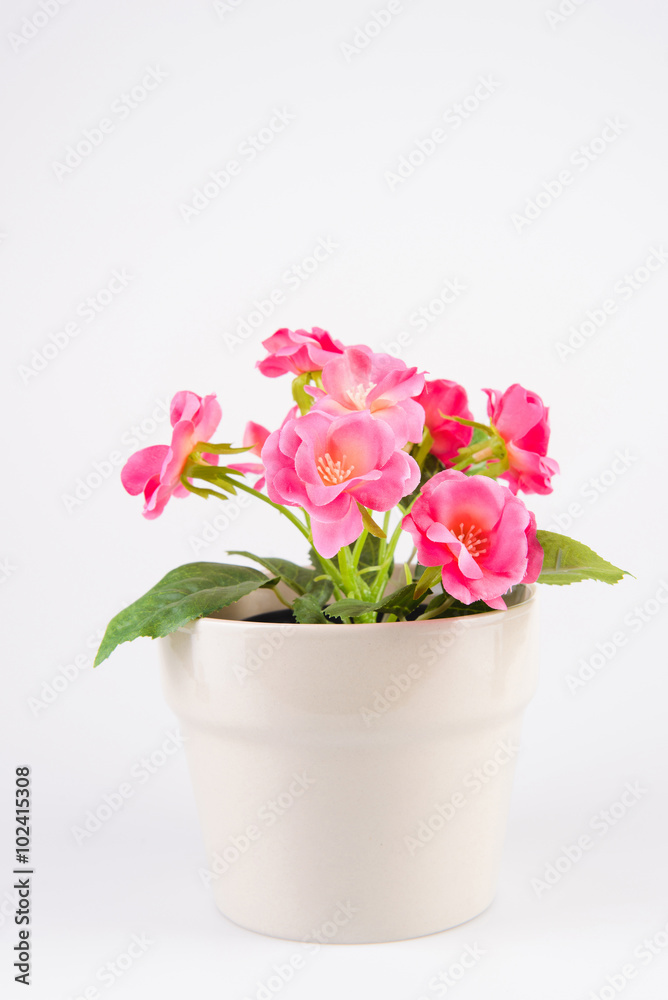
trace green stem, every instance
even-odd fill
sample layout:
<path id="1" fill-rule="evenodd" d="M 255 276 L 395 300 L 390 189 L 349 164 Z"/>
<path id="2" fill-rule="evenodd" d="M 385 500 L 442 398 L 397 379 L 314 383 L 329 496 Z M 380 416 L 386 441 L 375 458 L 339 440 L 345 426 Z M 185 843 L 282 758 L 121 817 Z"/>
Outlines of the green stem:
<path id="1" fill-rule="evenodd" d="M 414 457 L 417 464 L 422 469 L 425 460 L 429 453 L 434 442 L 434 440 L 426 426 L 425 428 L 422 442 L 420 445 Z"/>
<path id="2" fill-rule="evenodd" d="M 277 587 L 273 587 L 269 589 L 271 589 L 281 604 L 288 608 L 292 610 L 292 605 L 283 598 L 279 591 Z"/>
<path id="3" fill-rule="evenodd" d="M 378 601 L 383 594 L 389 578 L 389 571 L 393 561 L 396 547 L 403 530 L 401 520 L 388 541 L 382 540 L 379 556 L 379 568 L 376 578 L 371 586 L 371 600 Z M 405 507 L 398 504 L 397 508 L 403 519 L 412 507 L 415 500 Z M 389 511 L 385 516 L 384 529 L 387 535 L 389 527 Z"/>
<path id="4" fill-rule="evenodd" d="M 449 467 L 456 471 L 469 470 L 468 474 L 482 474 L 495 478 L 508 468 L 507 451 L 505 441 L 493 426 L 487 426 L 460 419 L 459 422 L 472 426 L 484 431 L 485 437 L 477 442 L 459 450 L 456 463 Z M 490 465 L 493 471 L 487 471 Z"/>
<path id="5" fill-rule="evenodd" d="M 330 579 L 334 588 L 335 596 L 339 599 L 343 599 L 348 596 L 343 588 L 343 583 L 336 567 L 332 561 L 322 556 L 314 549 L 314 552 L 322 568 L 326 578 Z"/>
<path id="6" fill-rule="evenodd" d="M 401 537 L 401 533 L 403 529 L 401 526 L 401 520 L 394 530 L 387 546 L 387 551 L 385 554 L 385 558 L 381 564 L 381 569 L 389 569 L 394 557 L 394 552 Z"/>
<path id="7" fill-rule="evenodd" d="M 379 565 L 378 569 L 379 571 L 385 561 L 388 544 L 387 537 L 389 532 L 389 528 L 391 516 L 391 510 L 384 513 L 383 524 L 383 529 L 385 536 L 380 542 L 378 559 Z M 375 580 L 374 582 L 374 588 L 375 586 Z"/>
<path id="8" fill-rule="evenodd" d="M 219 492 L 219 491 L 208 488 L 199 488 L 188 482 L 184 474 L 180 478 L 182 485 L 191 492 L 202 497 L 202 498 L 207 499 L 211 496 L 215 496 L 222 500 L 227 500 L 230 498 L 225 494 Z"/>
<path id="9" fill-rule="evenodd" d="M 439 605 L 432 611 L 427 610 L 415 620 L 419 621 L 428 620 L 437 617 L 454 603 L 454 598 L 450 596 L 446 601 Z"/>
<path id="10" fill-rule="evenodd" d="M 235 448 L 228 444 L 216 444 L 209 442 L 198 442 L 190 453 L 190 457 L 196 460 L 204 453 L 217 454 L 239 454 L 249 451 L 254 446 L 241 447 Z"/>
<path id="11" fill-rule="evenodd" d="M 458 416 L 442 414 L 439 410 L 439 414 L 444 420 L 454 421 L 463 425 L 475 428 L 485 432 L 489 436 L 490 432 L 494 435 L 494 429 L 492 425 L 485 425 L 481 423 L 463 418 Z"/>
<path id="12" fill-rule="evenodd" d="M 363 548 L 369 533 L 367 529 L 364 529 L 357 541 L 353 550 L 352 557 L 352 563 L 356 571 L 357 569 Z"/>
<path id="13" fill-rule="evenodd" d="M 413 576 L 411 568 L 411 564 L 417 553 L 417 547 L 414 547 L 412 550 L 410 555 L 404 564 L 404 571 L 406 579 L 407 585 L 413 582 Z"/>
<path id="14" fill-rule="evenodd" d="M 307 527 L 285 506 L 275 503 L 262 493 L 240 482 L 232 482 L 221 469 L 215 466 L 201 466 L 189 463 L 181 480 L 187 488 L 191 490 L 191 486 L 184 481 L 188 477 L 196 478 L 228 485 L 254 496 L 286 516 L 308 540 L 312 544 L 311 534 Z M 191 492 L 197 492 L 197 488 L 193 488 Z"/>
<path id="15" fill-rule="evenodd" d="M 350 548 L 347 546 L 342 546 L 338 553 L 338 557 L 339 569 L 344 588 L 348 597 L 360 597 L 355 580 L 354 568 L 352 564 Z"/>
<path id="16" fill-rule="evenodd" d="M 453 465 L 448 467 L 455 471 L 463 471 L 472 465 L 472 455 L 467 455 L 463 457 L 460 457 L 458 462 Z"/>
<path id="17" fill-rule="evenodd" d="M 326 578 L 331 579 L 337 597 L 342 598 L 346 596 L 342 588 L 342 581 L 339 573 L 333 562 L 320 554 L 312 543 L 312 551 L 318 562 Z M 311 518 L 307 511 L 303 510 L 305 521 L 310 536 L 312 539 L 311 522 Z"/>
<path id="18" fill-rule="evenodd" d="M 289 509 L 282 505 L 274 503 L 269 498 L 253 488 L 238 482 L 234 484 L 236 488 L 255 496 L 287 517 L 312 545 L 312 538 L 309 530 Z"/>

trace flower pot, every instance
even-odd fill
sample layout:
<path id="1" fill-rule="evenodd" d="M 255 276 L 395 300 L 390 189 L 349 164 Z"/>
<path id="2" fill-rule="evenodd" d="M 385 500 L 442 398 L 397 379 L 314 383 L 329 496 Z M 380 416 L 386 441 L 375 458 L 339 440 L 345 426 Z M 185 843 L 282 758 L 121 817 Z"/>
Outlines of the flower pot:
<path id="1" fill-rule="evenodd" d="M 224 916 L 247 929 L 290 940 L 316 939 L 336 943 L 386 942 L 427 935 L 465 922 L 489 906 L 495 893 L 523 711 L 534 691 L 537 677 L 537 612 L 535 587 L 517 587 L 512 608 L 450 619 L 351 625 L 284 625 L 241 620 L 272 607 L 273 595 L 258 591 L 219 617 L 203 618 L 161 640 L 164 688 L 168 702 L 180 719 L 206 846 L 208 869 L 203 873 Z"/>

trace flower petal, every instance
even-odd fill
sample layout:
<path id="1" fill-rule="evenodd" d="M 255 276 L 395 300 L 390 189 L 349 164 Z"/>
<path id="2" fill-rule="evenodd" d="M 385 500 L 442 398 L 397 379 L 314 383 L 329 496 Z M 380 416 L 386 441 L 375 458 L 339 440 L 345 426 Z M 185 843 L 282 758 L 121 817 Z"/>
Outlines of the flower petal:
<path id="1" fill-rule="evenodd" d="M 126 491 L 132 495 L 138 495 L 144 491 L 149 480 L 154 476 L 158 476 L 168 453 L 170 449 L 167 445 L 155 445 L 141 450 L 135 453 L 128 459 L 121 472 L 121 480 Z"/>

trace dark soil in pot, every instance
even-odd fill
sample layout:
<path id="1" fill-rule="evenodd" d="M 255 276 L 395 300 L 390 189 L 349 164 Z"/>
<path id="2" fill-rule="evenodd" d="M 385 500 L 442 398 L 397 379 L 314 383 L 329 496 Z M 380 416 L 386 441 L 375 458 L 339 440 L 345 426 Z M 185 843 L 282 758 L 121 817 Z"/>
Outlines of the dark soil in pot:
<path id="1" fill-rule="evenodd" d="M 250 622 L 255 622 L 279 624 L 296 624 L 296 620 L 293 613 L 290 609 L 283 609 L 278 611 L 263 613 L 249 617 L 243 620 Z M 425 609 L 427 605 L 422 605 L 412 613 L 407 620 L 413 620 L 419 616 Z M 328 619 L 328 624 L 343 624 L 340 618 Z"/>

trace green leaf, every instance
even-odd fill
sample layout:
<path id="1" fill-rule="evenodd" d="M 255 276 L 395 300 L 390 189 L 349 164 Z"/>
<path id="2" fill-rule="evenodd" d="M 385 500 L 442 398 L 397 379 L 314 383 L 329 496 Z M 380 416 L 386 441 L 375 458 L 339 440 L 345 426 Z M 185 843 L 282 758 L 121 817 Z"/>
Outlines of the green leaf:
<path id="1" fill-rule="evenodd" d="M 257 562 L 279 578 L 299 596 L 309 593 L 314 595 L 321 607 L 330 599 L 333 589 L 333 585 L 330 579 L 318 579 L 322 574 L 322 570 L 319 565 L 316 569 L 300 566 L 288 560 L 277 558 L 267 558 L 259 557 L 249 552 L 240 550 L 231 550 L 227 554 L 236 554 Z"/>
<path id="2" fill-rule="evenodd" d="M 307 589 L 307 594 L 312 595 L 321 607 L 325 605 L 332 595 L 333 591 L 333 584 L 330 578 L 322 579 L 314 579 Z"/>
<path id="3" fill-rule="evenodd" d="M 381 610 L 386 613 L 394 614 L 400 617 L 404 618 L 416 609 L 423 601 L 423 595 L 416 601 L 413 594 L 417 585 L 413 582 L 404 586 L 384 597 L 381 606 Z"/>
<path id="4" fill-rule="evenodd" d="M 387 537 L 385 532 L 373 519 L 369 511 L 365 506 L 358 502 L 357 505 L 362 517 L 364 528 L 373 536 L 383 539 Z"/>
<path id="5" fill-rule="evenodd" d="M 212 454 L 235 454 L 249 451 L 251 447 L 235 447 L 230 443 L 214 444 L 210 442 L 201 442 L 192 450 L 191 455 Z"/>
<path id="6" fill-rule="evenodd" d="M 358 562 L 358 572 L 364 573 L 363 579 L 366 583 L 375 578 L 374 570 L 377 570 L 381 562 L 381 547 L 383 540 L 370 534 L 368 534 L 365 540 Z M 394 569 L 394 559 L 390 559 L 390 562 L 386 566 L 387 578 L 391 576 Z"/>
<path id="7" fill-rule="evenodd" d="M 269 572 L 278 577 L 300 596 L 310 589 L 316 574 L 313 569 L 301 567 L 288 560 L 277 558 L 263 558 L 242 550 L 231 550 L 226 554 L 239 555 L 258 563 L 266 568 Z"/>
<path id="8" fill-rule="evenodd" d="M 443 592 L 434 596 L 427 604 L 424 610 L 420 616 L 423 620 L 440 618 L 446 614 L 452 607 L 456 603 L 454 598 L 445 592 Z"/>
<path id="9" fill-rule="evenodd" d="M 327 606 L 324 610 L 325 614 L 331 617 L 346 617 L 353 618 L 379 611 L 384 613 L 393 614 L 401 618 L 405 618 L 414 611 L 422 602 L 423 598 L 416 600 L 413 595 L 415 590 L 415 582 L 396 590 L 379 601 L 374 603 L 353 598 L 346 598 Z"/>
<path id="10" fill-rule="evenodd" d="M 312 372 L 303 372 L 294 379 L 292 383 L 292 391 L 293 399 L 299 408 L 301 416 L 309 411 L 314 402 L 314 398 L 305 392 L 305 387 L 311 380 L 312 376 Z"/>
<path id="11" fill-rule="evenodd" d="M 358 564 L 358 570 L 378 566 L 380 557 L 381 539 L 369 533 L 364 543 L 360 556 Z"/>
<path id="12" fill-rule="evenodd" d="M 414 586 L 413 598 L 417 600 L 421 600 L 423 596 L 435 586 L 437 585 L 441 578 L 441 566 L 432 566 L 424 569 L 422 575 L 418 578 Z"/>
<path id="13" fill-rule="evenodd" d="M 543 530 L 537 530 L 537 539 L 544 551 L 544 558 L 542 570 L 538 579 L 539 583 L 558 585 L 564 585 L 589 579 L 614 584 L 620 581 L 624 575 L 631 575 L 609 563 L 584 544 L 563 535 Z"/>
<path id="14" fill-rule="evenodd" d="M 298 623 L 313 624 L 330 624 L 322 611 L 318 599 L 312 594 L 308 593 L 304 595 L 296 598 L 293 604 L 293 612 Z"/>
<path id="15" fill-rule="evenodd" d="M 314 547 L 312 545 L 309 549 L 309 559 L 313 568 L 322 574 L 322 567 L 318 557 L 318 555 Z"/>
<path id="16" fill-rule="evenodd" d="M 446 593 L 442 593 L 434 596 L 432 600 L 428 603 L 423 613 L 419 616 L 417 620 L 439 619 L 465 616 L 488 612 L 492 610 L 484 601 L 476 601 L 468 605 L 456 600 Z"/>
<path id="17" fill-rule="evenodd" d="M 327 606 L 324 610 L 325 614 L 330 617 L 343 617 L 354 618 L 372 612 L 379 610 L 383 603 L 374 603 L 354 598 L 345 598 Z"/>
<path id="18" fill-rule="evenodd" d="M 259 588 L 275 586 L 279 578 L 268 579 L 266 575 L 255 569 L 235 565 L 206 562 L 188 563 L 172 570 L 144 595 L 113 618 L 108 625 L 95 659 L 95 667 L 104 661 L 119 644 L 144 636 L 155 638 L 165 636 L 189 622 L 234 603 L 247 594 Z"/>
<path id="19" fill-rule="evenodd" d="M 445 466 L 436 456 L 430 453 L 426 458 L 422 467 L 420 482 L 413 492 L 402 499 L 401 506 L 405 509 L 411 505 L 419 495 L 424 485 L 436 474 L 444 470 Z"/>
<path id="20" fill-rule="evenodd" d="M 466 419 L 456 415 L 445 414 L 439 410 L 439 414 L 443 419 L 456 422 L 463 425 L 472 427 L 485 433 L 486 436 L 490 436 L 491 427 L 482 423 Z"/>

